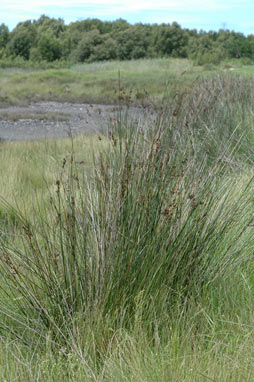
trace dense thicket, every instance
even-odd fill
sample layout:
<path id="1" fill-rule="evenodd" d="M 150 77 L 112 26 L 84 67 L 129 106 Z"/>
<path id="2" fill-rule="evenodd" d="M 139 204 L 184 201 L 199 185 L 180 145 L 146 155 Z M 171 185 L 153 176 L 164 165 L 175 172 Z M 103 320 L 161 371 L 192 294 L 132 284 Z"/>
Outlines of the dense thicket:
<path id="1" fill-rule="evenodd" d="M 119 59 L 120 60 L 170 56 L 177 57 L 188 57 L 194 60 L 198 64 L 212 63 L 216 64 L 225 59 L 246 57 L 251 60 L 254 56 L 254 35 L 245 36 L 241 33 L 222 29 L 217 32 L 213 31 L 209 32 L 185 29 L 175 22 L 171 24 L 138 24 L 132 25 L 122 19 L 111 22 L 104 22 L 97 19 L 90 19 L 79 21 L 66 25 L 62 19 L 55 19 L 43 15 L 37 20 L 29 20 L 18 24 L 15 29 L 10 32 L 5 24 L 0 24 L 0 58 L 14 57 L 21 57 L 25 60 L 54 62 L 59 59 L 74 62 L 85 62 Z"/>

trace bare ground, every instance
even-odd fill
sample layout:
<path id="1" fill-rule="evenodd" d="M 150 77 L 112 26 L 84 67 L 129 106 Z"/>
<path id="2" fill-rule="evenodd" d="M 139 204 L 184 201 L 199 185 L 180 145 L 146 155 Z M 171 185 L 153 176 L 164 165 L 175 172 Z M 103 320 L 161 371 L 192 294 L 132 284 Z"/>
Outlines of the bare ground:
<path id="1" fill-rule="evenodd" d="M 12 106 L 0 108 L 0 140 L 18 141 L 21 140 L 33 140 L 53 138 L 67 137 L 71 135 L 74 136 L 81 134 L 92 134 L 106 129 L 109 124 L 117 118 L 117 107 L 105 105 L 76 104 L 53 102 L 41 102 L 32 104 L 28 106 Z M 133 107 L 130 112 L 132 118 L 140 118 L 141 110 Z"/>

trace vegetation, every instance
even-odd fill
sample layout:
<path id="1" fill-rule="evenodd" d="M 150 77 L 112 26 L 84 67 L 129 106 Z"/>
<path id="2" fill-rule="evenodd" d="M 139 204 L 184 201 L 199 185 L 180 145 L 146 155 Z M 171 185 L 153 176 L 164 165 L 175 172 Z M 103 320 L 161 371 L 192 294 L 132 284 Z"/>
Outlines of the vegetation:
<path id="1" fill-rule="evenodd" d="M 26 143 L 2 143 L 0 147 L 2 156 L 0 171 L 5 180 L 2 196 L 0 221 L 1 273 L 0 324 L 1 380 L 42 381 L 170 381 L 216 380 L 225 381 L 253 380 L 253 360 L 253 189 L 253 81 L 249 78 L 224 74 L 197 79 L 190 88 L 178 93 L 164 108 L 156 109 L 156 118 L 133 123 L 127 107 L 120 107 L 105 136 L 76 138 L 72 140 Z M 16 194 L 11 196 L 14 183 Z"/>
<path id="2" fill-rule="evenodd" d="M 222 29 L 217 32 L 213 31 L 208 32 L 184 29 L 177 23 L 167 24 L 138 24 L 132 25 L 121 19 L 111 22 L 104 22 L 97 19 L 89 19 L 65 25 L 63 19 L 55 19 L 43 15 L 37 20 L 28 20 L 20 23 L 10 32 L 5 24 L 0 24 L 0 51 L 1 65 L 6 67 L 7 63 L 14 65 L 26 65 L 26 62 L 30 62 L 32 66 L 46 66 L 50 63 L 60 63 L 58 65 L 66 66 L 69 62 L 73 63 L 112 60 L 125 60 L 160 57 L 192 58 L 197 65 L 209 64 L 217 64 L 221 61 L 234 58 L 253 61 L 254 47 L 254 35 L 245 36 L 241 33 Z"/>
<path id="3" fill-rule="evenodd" d="M 144 106 L 154 105 L 161 106 L 164 101 L 168 103 L 170 99 L 180 92 L 189 91 L 196 79 L 215 75 L 219 72 L 224 72 L 233 67 L 239 73 L 249 73 L 253 72 L 253 66 L 245 66 L 233 60 L 216 66 L 212 65 L 194 66 L 192 61 L 187 59 L 167 58 L 155 58 L 126 61 L 102 62 L 71 65 L 70 68 L 33 69 L 28 67 L 24 68 L 1 68 L 0 73 L 0 105 L 16 105 L 39 101 L 58 101 L 82 103 L 115 104 L 119 101 Z"/>
<path id="4" fill-rule="evenodd" d="M 92 103 L 113 104 L 117 103 L 119 99 L 137 103 L 148 103 L 153 102 L 160 103 L 167 93 L 174 91 L 177 85 L 185 86 L 192 82 L 194 78 L 200 74 L 201 70 L 195 69 L 189 60 L 166 59 L 154 59 L 152 60 L 142 60 L 89 64 L 75 65 L 68 69 L 29 70 L 25 69 L 2 69 L 0 72 L 0 103 L 5 105 L 14 104 L 24 104 L 33 101 L 59 101 L 83 103 Z M 185 71 L 187 71 L 184 77 L 180 75 Z"/>

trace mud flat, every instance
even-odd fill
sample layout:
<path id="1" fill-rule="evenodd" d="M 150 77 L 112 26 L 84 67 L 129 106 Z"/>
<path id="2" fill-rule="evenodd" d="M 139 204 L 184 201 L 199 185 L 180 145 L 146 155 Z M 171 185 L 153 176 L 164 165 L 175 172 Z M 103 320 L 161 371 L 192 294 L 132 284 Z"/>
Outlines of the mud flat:
<path id="1" fill-rule="evenodd" d="M 81 134 L 93 134 L 104 130 L 118 118 L 119 114 L 119 107 L 110 105 L 86 104 L 77 104 L 53 102 L 41 102 L 32 104 L 28 106 L 12 106 L 0 108 L 0 139 L 9 141 L 32 140 L 56 138 L 80 135 Z M 128 110 L 131 119 L 136 121 L 145 118 L 145 112 L 141 109 L 133 107 Z"/>

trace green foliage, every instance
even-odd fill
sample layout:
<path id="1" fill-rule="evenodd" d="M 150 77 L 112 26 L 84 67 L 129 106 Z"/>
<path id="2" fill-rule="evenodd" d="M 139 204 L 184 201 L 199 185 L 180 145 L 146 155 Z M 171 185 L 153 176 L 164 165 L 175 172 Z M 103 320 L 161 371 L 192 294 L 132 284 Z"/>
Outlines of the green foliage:
<path id="1" fill-rule="evenodd" d="M 119 32 L 116 37 L 117 47 L 117 58 L 121 60 L 132 59 L 138 59 L 143 58 L 147 56 L 147 49 L 149 44 L 149 40 L 151 28 L 147 26 L 143 26 L 142 24 L 139 24 Z"/>
<path id="2" fill-rule="evenodd" d="M 66 27 L 62 19 L 57 19 L 42 15 L 39 19 L 18 24 L 11 33 L 3 23 L 0 28 L 0 56 L 22 57 L 27 60 L 42 61 L 52 62 L 62 58 L 76 63 L 85 61 L 90 62 L 116 59 L 123 60 L 138 59 L 150 57 L 188 57 L 194 60 L 196 64 L 217 64 L 223 60 L 230 58 L 253 58 L 254 50 L 254 38 L 253 34 L 247 37 L 240 33 L 227 30 L 212 31 L 208 32 L 184 29 L 177 23 L 167 24 L 138 24 L 132 25 L 122 19 L 111 22 L 104 22 L 97 19 L 88 19 L 72 23 Z"/>
<path id="3" fill-rule="evenodd" d="M 96 46 L 101 44 L 102 42 L 102 38 L 98 30 L 97 29 L 93 29 L 93 30 L 83 34 L 83 36 L 80 40 L 74 52 L 73 51 L 73 56 L 74 62 L 81 62 L 89 60 L 89 59 L 93 52 L 93 50 Z"/>
<path id="4" fill-rule="evenodd" d="M 213 289 L 214 282 L 231 275 L 232 270 L 251 255 L 253 246 L 252 220 L 253 192 L 254 184 L 251 176 L 240 189 L 237 176 L 239 169 L 253 164 L 253 132 L 245 132 L 247 116 L 243 112 L 243 106 L 252 105 L 253 93 L 252 86 L 246 87 L 245 80 L 220 76 L 197 82 L 190 92 L 181 94 L 157 116 L 156 120 L 138 124 L 128 119 L 123 110 L 119 110 L 117 121 L 110 127 L 107 137 L 97 142 L 107 142 L 98 153 L 94 152 L 93 166 L 83 167 L 87 152 L 82 160 L 76 160 L 74 151 L 60 170 L 54 187 L 49 194 L 45 211 L 39 203 L 34 222 L 24 216 L 19 209 L 10 208 L 22 230 L 16 239 L 11 233 L 1 241 L 0 273 L 5 282 L 1 289 L 9 298 L 0 301 L 1 332 L 23 340 L 26 345 L 33 343 L 43 347 L 48 342 L 59 349 L 63 347 L 80 349 L 83 339 L 82 330 L 93 322 L 110 322 L 110 328 L 96 338 L 94 346 L 97 353 L 107 349 L 109 332 L 128 330 L 143 322 L 149 341 L 153 341 L 156 332 L 161 339 L 168 328 L 168 315 L 179 308 L 181 315 L 191 307 L 190 303 L 200 304 L 209 289 Z M 149 323 L 160 317 L 155 327 Z M 239 119 L 243 123 L 238 133 Z M 35 177 L 34 182 L 38 185 L 39 179 Z"/>
<path id="5" fill-rule="evenodd" d="M 38 42 L 38 51 L 42 61 L 43 60 L 50 62 L 57 60 L 61 58 L 61 48 L 60 41 L 53 35 L 49 33 L 45 33 L 40 36 L 40 38 Z"/>
<path id="6" fill-rule="evenodd" d="M 186 48 L 188 41 L 188 35 L 185 31 L 181 29 L 180 25 L 175 22 L 171 25 L 163 24 L 156 27 L 154 35 L 154 44 L 156 48 L 157 53 L 161 56 L 186 57 Z"/>
<path id="7" fill-rule="evenodd" d="M 29 59 L 31 44 L 31 40 L 30 35 L 27 31 L 22 31 L 17 33 L 15 37 L 11 40 L 8 46 L 8 52 L 12 55 L 16 56 L 20 56 L 27 60 Z"/>
<path id="8" fill-rule="evenodd" d="M 82 103 L 84 102 L 114 104 L 119 100 L 119 69 L 121 78 L 121 85 L 125 91 L 123 95 L 126 99 L 130 96 L 132 102 L 141 102 L 148 105 L 152 102 L 161 103 L 164 92 L 171 93 L 175 90 L 174 79 L 178 78 L 177 83 L 182 88 L 189 84 L 201 72 L 199 67 L 194 68 L 190 60 L 178 59 L 143 59 L 128 61 L 112 61 L 74 65 L 67 69 L 68 62 L 60 60 L 49 63 L 45 61 L 26 61 L 20 57 L 13 59 L 1 59 L 0 64 L 3 68 L 17 68 L 12 70 L 4 69 L 0 78 L 1 93 L 0 98 L 1 103 L 22 104 L 35 100 L 49 100 Z M 96 54 L 104 53 L 103 44 L 99 44 L 96 48 Z M 50 68 L 62 68 L 66 70 L 43 70 Z M 184 71 L 188 71 L 184 77 L 179 75 Z M 40 68 L 36 72 L 29 70 Z M 24 70 L 19 70 L 20 65 Z"/>
<path id="9" fill-rule="evenodd" d="M 226 56 L 226 51 L 222 43 L 222 46 L 217 44 L 214 38 L 214 34 L 208 34 L 201 32 L 198 37 L 191 37 L 189 41 L 188 50 L 188 54 L 190 58 L 194 60 L 197 65 L 212 64 L 219 64 Z"/>
<path id="10" fill-rule="evenodd" d="M 104 35 L 101 40 L 100 44 L 95 45 L 89 58 L 90 63 L 91 62 L 96 61 L 108 61 L 113 60 L 117 58 L 117 44 L 114 39 L 107 35 Z"/>
<path id="11" fill-rule="evenodd" d="M 116 58 L 116 49 L 117 49 L 115 40 L 108 34 L 101 35 L 97 29 L 94 29 L 86 33 L 85 33 L 79 42 L 73 53 L 72 60 L 75 62 L 81 62 L 88 61 L 86 62 L 97 61 L 101 61 L 112 60 Z"/>
<path id="12" fill-rule="evenodd" d="M 0 50 L 6 47 L 9 37 L 9 32 L 8 27 L 4 24 L 2 23 L 0 26 Z"/>
<path id="13" fill-rule="evenodd" d="M 16 28 L 10 33 L 10 37 L 9 41 L 7 45 L 7 53 L 12 56 L 19 56 L 25 59 L 26 60 L 28 60 L 30 55 L 30 48 L 34 45 L 32 44 L 36 41 L 36 37 L 37 31 L 34 25 L 31 21 L 26 21 L 26 22 L 18 24 Z"/>
<path id="14" fill-rule="evenodd" d="M 64 21 L 61 19 L 56 19 L 48 17 L 44 15 L 42 15 L 38 20 L 34 22 L 35 25 L 38 31 L 38 34 L 48 33 L 51 34 L 57 38 L 61 37 L 62 33 L 66 30 L 66 26 L 64 25 Z"/>
<path id="15" fill-rule="evenodd" d="M 248 37 L 247 39 L 243 34 L 239 33 L 233 33 L 233 36 L 227 41 L 226 46 L 228 52 L 230 57 L 234 58 L 249 57 L 253 57 L 254 49 L 254 38 Z"/>
<path id="16" fill-rule="evenodd" d="M 252 78 L 224 75 L 196 80 L 187 91 L 177 93 L 164 109 L 154 110 L 157 118 L 135 121 L 130 110 L 119 109 L 105 137 L 43 142 L 3 143 L 0 152 L 2 192 L 9 198 L 8 183 L 16 193 L 11 205 L 1 199 L 0 218 L 1 235 L 0 280 L 0 371 L 2 380 L 115 382 L 124 381 L 178 381 L 189 382 L 202 380 L 227 381 L 253 381 L 253 328 L 254 291 L 253 272 L 253 153 L 254 141 L 252 108 L 254 95 Z M 67 83 L 67 71 L 44 72 L 44 76 L 61 77 Z M 86 65 L 84 71 L 100 69 L 102 64 Z M 31 196 L 32 187 L 38 190 L 36 203 Z M 160 68 L 168 67 L 169 61 L 160 59 Z M 120 62 L 123 68 L 131 64 Z"/>

